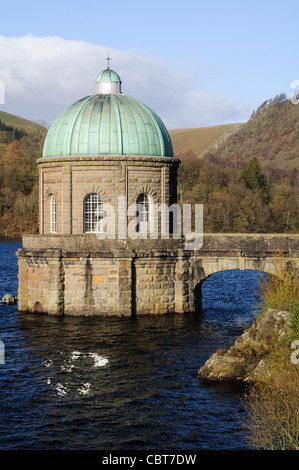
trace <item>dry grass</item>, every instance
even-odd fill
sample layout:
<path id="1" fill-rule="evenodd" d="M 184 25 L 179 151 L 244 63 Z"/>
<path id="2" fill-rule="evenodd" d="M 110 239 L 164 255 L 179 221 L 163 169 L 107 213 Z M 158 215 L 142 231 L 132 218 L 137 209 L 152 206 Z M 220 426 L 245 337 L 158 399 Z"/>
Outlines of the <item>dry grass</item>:
<path id="1" fill-rule="evenodd" d="M 274 274 L 267 280 L 264 276 L 262 279 L 259 286 L 259 293 L 262 300 L 263 310 L 270 308 L 273 308 L 290 311 L 292 316 L 291 321 L 291 326 L 295 334 L 299 334 L 299 317 L 298 313 L 299 307 L 299 284 L 297 276 L 296 278 L 295 266 L 295 262 L 290 261 L 286 262 L 285 258 L 282 254 L 278 252 L 274 261 Z"/>
<path id="2" fill-rule="evenodd" d="M 298 366 L 290 364 L 287 369 L 280 370 L 271 376 L 271 383 L 257 383 L 252 386 L 249 394 L 246 399 L 246 407 L 249 417 L 245 426 L 248 432 L 247 437 L 248 442 L 256 449 L 273 450 L 299 450 L 299 379 Z"/>
<path id="3" fill-rule="evenodd" d="M 209 147 L 214 144 L 224 135 L 228 132 L 230 132 L 239 127 L 242 126 L 242 123 L 238 123 L 234 124 L 228 124 L 198 128 L 174 129 L 168 131 L 172 141 L 174 152 L 176 155 L 183 154 L 191 150 L 196 155 L 201 155 Z"/>
<path id="4" fill-rule="evenodd" d="M 255 449 L 274 450 L 299 450 L 299 364 L 294 364 L 291 360 L 290 342 L 295 338 L 299 340 L 299 309 L 298 304 L 299 290 L 298 279 L 295 275 L 295 266 L 291 263 L 286 263 L 282 255 L 278 254 L 276 258 L 275 273 L 268 281 L 263 280 L 260 286 L 260 292 L 264 305 L 264 309 L 271 308 L 277 308 L 291 311 L 291 336 L 282 342 L 273 342 L 270 355 L 269 374 L 267 381 L 259 381 L 250 386 L 249 392 L 245 398 L 245 408 L 247 409 L 249 418 L 245 425 L 248 432 L 248 441 Z"/>

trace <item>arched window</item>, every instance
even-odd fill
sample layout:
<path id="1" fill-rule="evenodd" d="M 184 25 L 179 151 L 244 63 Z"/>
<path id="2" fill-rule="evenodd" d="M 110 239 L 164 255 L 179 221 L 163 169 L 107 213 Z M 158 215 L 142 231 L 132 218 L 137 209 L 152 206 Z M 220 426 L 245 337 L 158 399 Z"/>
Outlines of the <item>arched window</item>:
<path id="1" fill-rule="evenodd" d="M 148 195 L 144 193 L 143 193 L 138 196 L 136 203 L 137 207 L 137 212 L 138 222 L 136 230 L 140 233 L 145 233 L 149 232 L 150 226 L 149 228 L 150 216 L 150 200 Z"/>
<path id="2" fill-rule="evenodd" d="M 102 199 L 100 195 L 96 193 L 90 193 L 85 197 L 84 202 L 84 233 L 99 233 L 103 232 L 103 204 Z"/>
<path id="3" fill-rule="evenodd" d="M 56 233 L 57 231 L 57 210 L 56 197 L 53 195 L 52 194 L 50 201 L 50 229 L 51 233 Z"/>

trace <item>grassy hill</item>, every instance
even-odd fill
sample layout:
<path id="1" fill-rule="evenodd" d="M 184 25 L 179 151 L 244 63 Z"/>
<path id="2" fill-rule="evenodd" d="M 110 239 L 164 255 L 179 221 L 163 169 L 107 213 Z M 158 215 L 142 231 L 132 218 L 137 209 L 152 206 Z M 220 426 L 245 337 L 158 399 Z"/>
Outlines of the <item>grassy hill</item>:
<path id="1" fill-rule="evenodd" d="M 212 145 L 217 143 L 219 139 L 227 136 L 242 126 L 242 123 L 238 123 L 234 124 L 229 124 L 205 127 L 200 128 L 174 129 L 168 131 L 172 141 L 174 153 L 176 155 L 183 154 L 191 150 L 196 156 L 202 156 L 207 149 Z"/>
<path id="2" fill-rule="evenodd" d="M 28 120 L 18 116 L 2 111 L 0 111 L 0 120 L 6 124 L 15 128 L 24 130 L 27 134 L 37 129 L 43 128 L 43 126 L 30 120 Z"/>
<path id="3" fill-rule="evenodd" d="M 251 157 L 256 156 L 259 160 L 263 168 L 290 170 L 299 170 L 299 106 L 291 103 L 283 94 L 263 103 L 246 123 L 225 125 L 194 129 L 181 129 L 169 131 L 173 143 L 174 153 L 178 155 L 191 151 L 198 156 L 222 166 L 232 166 L 238 168 L 244 168 Z"/>
<path id="4" fill-rule="evenodd" d="M 29 135 L 38 134 L 44 134 L 46 130 L 42 125 L 34 122 L 12 114 L 0 110 L 0 158 L 4 154 L 7 143 L 8 144 L 15 140 L 20 140 L 24 137 Z"/>

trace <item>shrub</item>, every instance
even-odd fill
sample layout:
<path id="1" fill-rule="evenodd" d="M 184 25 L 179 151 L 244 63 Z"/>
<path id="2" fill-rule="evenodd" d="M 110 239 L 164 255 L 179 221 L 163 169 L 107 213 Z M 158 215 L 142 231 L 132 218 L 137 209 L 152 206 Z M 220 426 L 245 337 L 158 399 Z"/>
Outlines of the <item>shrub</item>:
<path id="1" fill-rule="evenodd" d="M 278 252 L 274 259 L 274 273 L 268 277 L 262 277 L 259 286 L 259 293 L 263 306 L 263 310 L 270 308 L 274 308 L 296 312 L 299 307 L 299 283 L 296 274 L 295 263 L 291 261 L 286 262 L 286 260 L 282 253 Z"/>
<path id="2" fill-rule="evenodd" d="M 298 280 L 294 263 L 286 261 L 282 254 L 278 253 L 275 259 L 275 268 L 274 275 L 262 279 L 259 290 L 263 304 L 263 311 L 269 308 L 276 308 L 290 311 L 290 322 L 291 336 L 281 341 L 276 340 L 276 344 L 272 342 L 271 352 L 268 357 L 268 378 L 263 381 L 258 381 L 250 385 L 249 390 L 245 398 L 245 407 L 248 412 L 248 419 L 244 425 L 248 432 L 247 437 L 250 444 L 256 449 L 273 450 L 299 450 L 299 376 L 298 365 L 291 362 L 290 344 L 293 338 L 299 339 L 299 304 L 298 300 L 299 294 Z"/>
<path id="3" fill-rule="evenodd" d="M 247 431 L 247 440 L 255 449 L 274 450 L 299 450 L 299 409 L 298 405 L 299 379 L 298 369 L 294 366 L 279 371 L 271 376 L 271 383 L 266 383 L 258 382 L 251 386 L 250 392 L 246 398 L 246 402 L 245 406 L 248 413 L 248 419 L 245 424 Z"/>

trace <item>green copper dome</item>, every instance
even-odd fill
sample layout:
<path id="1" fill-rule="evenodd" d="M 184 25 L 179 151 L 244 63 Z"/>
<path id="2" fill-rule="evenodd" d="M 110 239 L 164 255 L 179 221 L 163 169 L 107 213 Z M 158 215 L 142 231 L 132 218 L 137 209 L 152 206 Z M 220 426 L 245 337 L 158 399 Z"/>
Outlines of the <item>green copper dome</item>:
<path id="1" fill-rule="evenodd" d="M 149 108 L 139 101 L 127 95 L 122 94 L 120 90 L 120 76 L 108 68 L 97 76 L 97 93 L 78 100 L 62 111 L 49 128 L 44 144 L 43 157 L 84 156 L 109 155 L 158 156 L 172 157 L 173 153 L 171 141 L 165 126 L 159 117 Z"/>
<path id="2" fill-rule="evenodd" d="M 121 80 L 118 74 L 114 71 L 109 68 L 107 68 L 107 69 L 99 73 L 98 78 L 97 76 L 96 82 L 104 81 L 121 82 Z"/>

